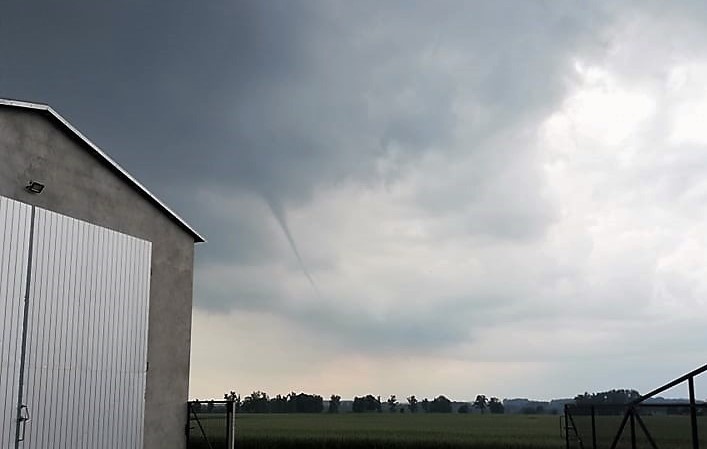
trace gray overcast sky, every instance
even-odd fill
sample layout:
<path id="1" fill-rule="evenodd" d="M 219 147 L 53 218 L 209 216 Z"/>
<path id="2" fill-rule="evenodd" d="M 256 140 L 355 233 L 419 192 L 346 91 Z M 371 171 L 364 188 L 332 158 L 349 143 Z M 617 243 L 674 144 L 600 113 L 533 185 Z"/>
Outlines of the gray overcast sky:
<path id="1" fill-rule="evenodd" d="M 197 252 L 191 388 L 192 397 L 219 397 L 226 390 L 358 395 L 446 395 L 458 399 L 488 396 L 552 398 L 617 387 L 649 389 L 707 361 L 707 263 L 703 250 L 707 245 L 707 13 L 705 2 L 527 1 L 314 1 L 26 2 L 10 0 L 0 7 L 0 97 L 47 102 L 210 239 Z M 707 381 L 697 391 L 707 398 Z"/>

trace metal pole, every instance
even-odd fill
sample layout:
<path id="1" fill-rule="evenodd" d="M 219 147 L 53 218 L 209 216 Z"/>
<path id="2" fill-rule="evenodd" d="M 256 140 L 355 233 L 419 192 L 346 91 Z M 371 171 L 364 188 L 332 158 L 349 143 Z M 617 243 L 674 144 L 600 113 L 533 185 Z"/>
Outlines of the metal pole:
<path id="1" fill-rule="evenodd" d="M 584 449 L 584 445 L 583 442 L 573 418 L 571 414 L 569 414 L 568 417 L 572 427 L 572 429 L 574 433 L 578 443 L 580 449 Z"/>
<path id="2" fill-rule="evenodd" d="M 565 431 L 566 449 L 570 449 L 569 435 L 568 420 L 568 412 L 569 414 L 568 408 L 568 404 L 565 404 L 564 408 L 565 416 L 564 415 L 565 421 L 564 425 Z"/>
<path id="3" fill-rule="evenodd" d="M 592 437 L 592 447 L 593 449 L 597 449 L 596 429 L 595 410 L 595 408 L 593 404 L 591 407 L 591 415 Z"/>
<path id="4" fill-rule="evenodd" d="M 693 449 L 699 449 L 699 440 L 697 424 L 697 414 L 695 397 L 694 384 L 694 377 L 689 377 L 688 381 L 690 401 L 691 426 L 692 434 L 692 445 Z"/>
<path id="5" fill-rule="evenodd" d="M 623 419 L 619 427 L 617 434 L 616 434 L 611 446 L 610 445 L 610 449 L 616 449 L 617 446 L 624 430 L 626 424 L 628 420 L 630 412 L 630 408 L 625 414 Z"/>
<path id="6" fill-rule="evenodd" d="M 235 449 L 235 424 L 234 401 L 228 401 L 226 405 L 226 417 L 227 415 L 226 424 L 227 428 L 226 432 L 227 436 L 227 449 Z"/>
<path id="7" fill-rule="evenodd" d="M 192 413 L 197 424 L 203 437 L 203 438 L 207 445 L 209 449 L 214 449 L 209 440 L 206 433 L 204 428 L 200 420 L 196 411 L 192 407 Z"/>
<path id="8" fill-rule="evenodd" d="M 634 416 L 635 410 L 632 408 L 630 412 L 631 413 L 630 418 L 631 443 L 631 449 L 636 449 L 636 441 L 635 422 L 635 418 Z"/>
<path id="9" fill-rule="evenodd" d="M 696 369 L 691 372 L 684 375 L 646 394 L 641 396 L 635 400 L 630 403 L 630 405 L 634 405 L 638 404 L 642 402 L 646 399 L 652 397 L 677 385 L 681 383 L 702 373 L 707 371 L 707 363 L 701 367 Z"/>
<path id="10" fill-rule="evenodd" d="M 31 220 L 30 224 L 28 249 L 27 270 L 24 301 L 23 321 L 19 375 L 18 396 L 17 406 L 15 442 L 15 449 L 19 449 L 20 442 L 24 440 L 25 427 L 27 419 L 22 416 L 22 409 L 26 408 L 23 402 L 25 368 L 27 347 L 28 320 L 30 299 L 30 292 L 32 277 L 33 257 L 34 235 L 36 209 L 34 205 L 31 208 Z"/>
<path id="11" fill-rule="evenodd" d="M 639 425 L 643 431 L 650 444 L 652 448 L 653 449 L 658 449 L 658 448 L 655 441 L 649 431 L 642 419 L 640 415 L 641 414 L 636 414 L 636 419 Z"/>
<path id="12" fill-rule="evenodd" d="M 191 447 L 190 441 L 191 437 L 191 431 L 190 433 L 191 428 L 190 424 L 191 420 L 191 403 L 187 401 L 187 413 L 185 429 L 186 440 L 186 445 L 187 449 Z"/>

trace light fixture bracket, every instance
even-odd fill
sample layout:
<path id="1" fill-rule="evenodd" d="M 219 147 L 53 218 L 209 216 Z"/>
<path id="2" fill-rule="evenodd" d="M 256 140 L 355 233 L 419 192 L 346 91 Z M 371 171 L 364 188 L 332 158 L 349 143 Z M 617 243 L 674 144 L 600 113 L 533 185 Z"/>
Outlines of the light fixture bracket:
<path id="1" fill-rule="evenodd" d="M 28 192 L 35 194 L 41 194 L 45 187 L 45 185 L 39 182 L 30 180 L 28 184 L 25 188 Z"/>

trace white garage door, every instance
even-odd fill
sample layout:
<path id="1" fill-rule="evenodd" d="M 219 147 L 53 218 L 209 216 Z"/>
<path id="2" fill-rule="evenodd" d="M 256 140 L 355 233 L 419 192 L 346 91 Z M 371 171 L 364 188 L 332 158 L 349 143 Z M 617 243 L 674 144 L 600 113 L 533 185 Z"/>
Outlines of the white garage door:
<path id="1" fill-rule="evenodd" d="M 15 438 L 19 441 L 18 448 L 37 449 L 60 447 L 83 448 L 142 448 L 151 248 L 149 242 L 45 210 L 35 208 L 31 264 L 22 386 L 19 395 L 26 409 L 21 410 L 22 415 L 29 414 L 30 420 L 21 422 Z"/>

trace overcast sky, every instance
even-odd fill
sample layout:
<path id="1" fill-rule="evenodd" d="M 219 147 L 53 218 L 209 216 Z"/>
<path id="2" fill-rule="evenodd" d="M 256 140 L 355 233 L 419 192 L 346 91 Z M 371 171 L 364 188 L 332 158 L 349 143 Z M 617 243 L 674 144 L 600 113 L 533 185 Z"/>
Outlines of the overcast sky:
<path id="1" fill-rule="evenodd" d="M 295 390 L 347 398 L 365 394 L 471 399 L 476 396 L 554 398 L 613 388 L 636 388 L 644 392 L 707 362 L 707 10 L 706 2 L 617 1 L 311 1 L 29 2 L 10 0 L 0 8 L 0 97 L 49 103 L 209 239 L 197 248 L 190 397 L 221 397 L 224 391 L 284 393 Z M 698 384 L 698 396 L 707 398 L 707 379 Z"/>

